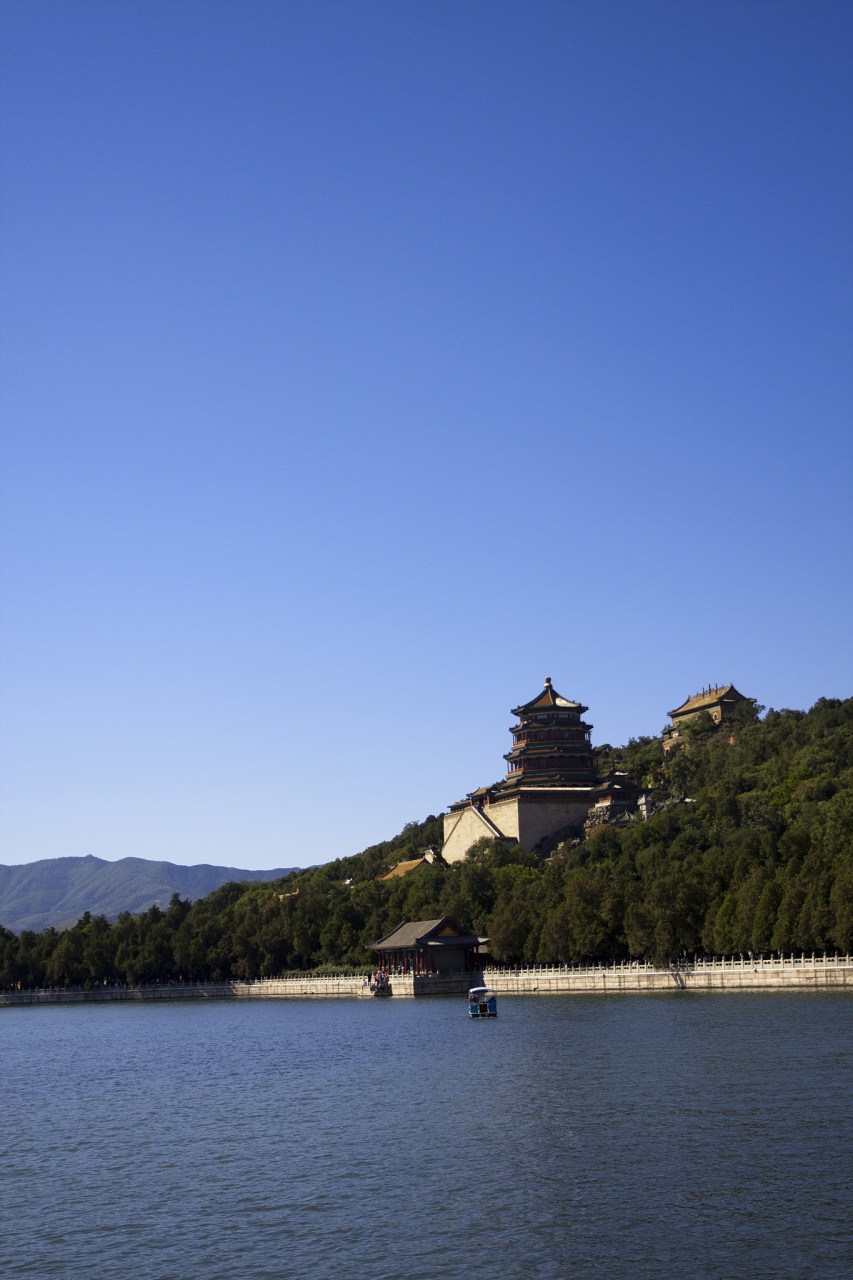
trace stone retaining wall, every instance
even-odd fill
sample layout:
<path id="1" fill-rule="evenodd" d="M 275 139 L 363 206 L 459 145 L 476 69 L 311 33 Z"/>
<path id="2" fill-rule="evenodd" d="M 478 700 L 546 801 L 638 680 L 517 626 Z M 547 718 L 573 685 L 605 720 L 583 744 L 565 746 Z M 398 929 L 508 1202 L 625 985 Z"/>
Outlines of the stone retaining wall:
<path id="1" fill-rule="evenodd" d="M 848 956 L 839 958 L 774 962 L 728 961 L 724 963 L 687 965 L 665 969 L 646 967 L 617 966 L 576 970 L 493 970 L 484 972 L 483 982 L 502 994 L 591 993 L 631 993 L 679 989 L 699 991 L 720 990 L 853 987 L 853 962 Z"/>
<path id="2" fill-rule="evenodd" d="M 143 986 L 132 988 L 97 988 L 90 991 L 80 990 L 44 990 L 0 992 L 0 1005 L 144 1001 L 161 1000 L 186 1000 L 220 998 L 258 998 L 281 997 L 356 996 L 362 994 L 362 977 L 328 977 L 260 980 L 255 982 L 240 982 Z"/>
<path id="3" fill-rule="evenodd" d="M 426 978 L 401 976 L 391 978 L 392 997 L 416 997 L 430 995 L 465 995 L 472 985 L 489 985 L 500 994 L 532 994 L 635 993 L 666 990 L 820 989 L 853 987 L 853 957 L 836 957 L 765 961 L 733 960 L 688 964 L 659 970 L 643 963 L 581 968 L 558 967 L 512 970 L 493 969 L 473 974 Z M 363 985 L 363 977 L 342 975 L 330 977 L 302 977 L 239 982 L 83 990 L 0 991 L 0 1005 L 19 1005 L 224 998 L 297 998 L 373 996 Z"/>

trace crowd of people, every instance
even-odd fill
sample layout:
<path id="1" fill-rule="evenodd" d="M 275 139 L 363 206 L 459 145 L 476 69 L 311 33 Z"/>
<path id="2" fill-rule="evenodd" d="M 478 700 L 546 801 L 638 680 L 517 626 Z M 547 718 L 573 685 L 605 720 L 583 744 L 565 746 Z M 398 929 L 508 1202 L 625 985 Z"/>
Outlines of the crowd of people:
<path id="1" fill-rule="evenodd" d="M 406 969 L 402 963 L 379 969 L 364 979 L 362 986 L 372 991 L 383 989 L 389 986 L 391 977 L 408 975 L 413 972 Z M 436 977 L 435 971 L 432 972 L 422 972 L 414 975 L 420 977 Z"/>

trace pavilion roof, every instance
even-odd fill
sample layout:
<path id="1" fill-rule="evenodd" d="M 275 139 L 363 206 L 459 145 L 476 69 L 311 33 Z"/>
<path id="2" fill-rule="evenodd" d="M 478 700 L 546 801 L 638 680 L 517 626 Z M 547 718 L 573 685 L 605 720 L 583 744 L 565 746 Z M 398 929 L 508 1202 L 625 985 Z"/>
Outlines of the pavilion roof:
<path id="1" fill-rule="evenodd" d="M 379 941 L 367 944 L 368 949 L 381 950 L 398 950 L 413 949 L 420 946 L 476 946 L 480 943 L 478 937 L 470 933 L 447 915 L 435 920 L 404 922 Z"/>
<path id="2" fill-rule="evenodd" d="M 409 872 L 423 865 L 428 865 L 426 858 L 422 856 L 411 860 L 398 862 L 390 871 L 376 878 L 381 881 L 403 876 Z"/>
<path id="3" fill-rule="evenodd" d="M 632 781 L 627 773 L 612 770 L 604 775 L 600 782 L 591 789 L 594 794 L 599 795 L 620 791 L 628 793 L 638 792 L 640 788 Z"/>
<path id="4" fill-rule="evenodd" d="M 577 702 L 564 698 L 553 688 L 550 677 L 546 677 L 543 692 L 531 701 L 512 710 L 512 714 L 520 717 L 527 713 L 535 711 L 545 711 L 555 708 L 569 708 L 582 713 L 589 709 Z"/>

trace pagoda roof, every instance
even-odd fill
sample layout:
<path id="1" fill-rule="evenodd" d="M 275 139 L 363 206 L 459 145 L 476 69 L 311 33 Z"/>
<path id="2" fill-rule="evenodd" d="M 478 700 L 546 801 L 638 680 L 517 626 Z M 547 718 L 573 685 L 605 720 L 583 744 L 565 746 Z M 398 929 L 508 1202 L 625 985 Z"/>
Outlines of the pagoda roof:
<path id="1" fill-rule="evenodd" d="M 563 708 L 572 709 L 582 713 L 589 709 L 578 702 L 564 698 L 553 688 L 550 677 L 546 677 L 543 692 L 531 701 L 516 708 L 512 709 L 512 714 L 521 717 L 525 714 L 537 711 L 546 711 L 557 708 Z"/>
<path id="2" fill-rule="evenodd" d="M 666 713 L 671 717 L 694 713 L 712 707 L 723 701 L 743 701 L 755 703 L 755 698 L 746 698 L 737 691 L 732 683 L 726 686 L 717 686 L 713 688 L 704 689 L 699 693 L 693 695 L 677 708 Z"/>
<path id="3" fill-rule="evenodd" d="M 582 797 L 590 798 L 593 794 L 594 775 L 579 772 L 577 776 L 569 780 L 564 775 L 551 780 L 546 776 L 535 773 L 528 775 L 521 781 L 519 786 L 508 791 L 507 796 L 515 796 L 523 801 L 524 797 L 529 797 L 531 801 L 536 802 L 546 797 L 550 800 L 554 799 Z"/>
<path id="4" fill-rule="evenodd" d="M 576 758 L 566 757 L 553 764 L 546 763 L 544 758 L 534 758 L 508 759 L 508 764 L 516 766 L 507 770 L 506 781 L 522 774 L 528 776 L 532 774 L 554 776 L 563 775 L 574 778 L 580 773 L 594 775 L 596 770 L 584 761 Z"/>

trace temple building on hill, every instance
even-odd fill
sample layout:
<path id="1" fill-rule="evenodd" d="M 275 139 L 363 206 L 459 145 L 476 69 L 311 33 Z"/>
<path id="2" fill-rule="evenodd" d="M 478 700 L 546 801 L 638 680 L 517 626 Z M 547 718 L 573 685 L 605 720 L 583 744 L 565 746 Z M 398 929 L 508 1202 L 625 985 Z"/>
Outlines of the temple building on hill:
<path id="1" fill-rule="evenodd" d="M 623 826 L 628 824 L 638 809 L 644 819 L 650 815 L 651 801 L 649 795 L 632 782 L 628 774 L 614 769 L 608 772 L 592 790 L 594 801 L 584 822 L 584 835 L 588 836 L 603 825 Z"/>
<path id="2" fill-rule="evenodd" d="M 686 721 L 707 710 L 715 724 L 723 722 L 733 707 L 743 703 L 755 704 L 756 699 L 744 697 L 731 685 L 724 686 L 709 687 L 690 697 L 680 706 L 667 713 L 672 723 L 664 729 L 662 735 L 664 753 L 670 750 L 679 743 L 681 729 Z"/>
<path id="3" fill-rule="evenodd" d="M 595 771 L 590 738 L 591 726 L 581 719 L 588 707 L 559 695 L 547 677 L 542 694 L 511 711 L 520 721 L 511 728 L 513 747 L 505 756 L 509 767 L 504 781 L 470 792 L 465 799 L 451 805 L 444 819 L 443 858 L 449 862 L 460 861 L 475 842 L 485 836 L 518 842 L 530 851 L 542 840 L 566 829 L 580 830 L 596 798 L 594 789 L 599 781 Z"/>

